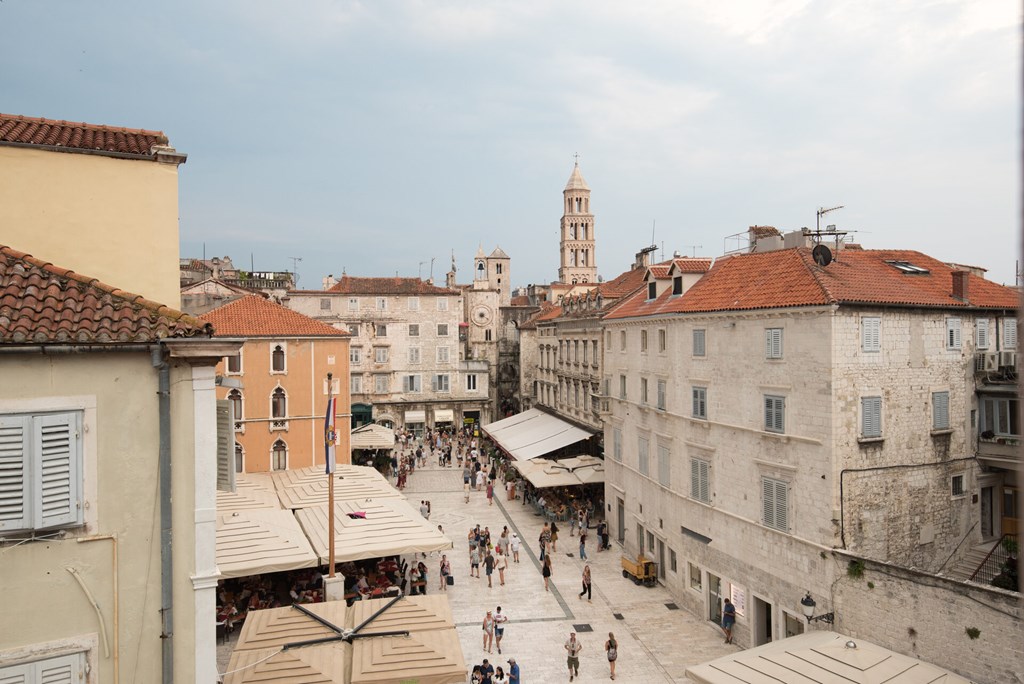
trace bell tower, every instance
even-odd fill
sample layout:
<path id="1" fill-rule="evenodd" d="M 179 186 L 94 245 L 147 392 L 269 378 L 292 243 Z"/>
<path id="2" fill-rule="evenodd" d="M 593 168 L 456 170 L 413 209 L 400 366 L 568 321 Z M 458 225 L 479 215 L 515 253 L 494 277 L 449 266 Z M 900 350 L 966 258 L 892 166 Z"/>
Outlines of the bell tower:
<path id="1" fill-rule="evenodd" d="M 597 283 L 594 225 L 594 218 L 589 205 L 591 191 L 579 171 L 578 154 L 573 171 L 563 192 L 564 201 L 562 218 L 560 224 L 560 265 L 558 275 L 560 282 L 569 284 L 582 283 Z"/>

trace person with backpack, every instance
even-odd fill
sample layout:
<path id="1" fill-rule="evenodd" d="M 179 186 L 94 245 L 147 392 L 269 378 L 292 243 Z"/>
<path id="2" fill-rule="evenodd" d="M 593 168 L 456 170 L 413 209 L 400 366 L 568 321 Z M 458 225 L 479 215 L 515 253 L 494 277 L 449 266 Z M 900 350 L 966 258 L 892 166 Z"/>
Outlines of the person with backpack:
<path id="1" fill-rule="evenodd" d="M 613 633 L 609 631 L 605 647 L 607 657 L 610 669 L 610 677 L 613 681 L 615 678 L 615 666 L 617 658 L 617 642 Z"/>

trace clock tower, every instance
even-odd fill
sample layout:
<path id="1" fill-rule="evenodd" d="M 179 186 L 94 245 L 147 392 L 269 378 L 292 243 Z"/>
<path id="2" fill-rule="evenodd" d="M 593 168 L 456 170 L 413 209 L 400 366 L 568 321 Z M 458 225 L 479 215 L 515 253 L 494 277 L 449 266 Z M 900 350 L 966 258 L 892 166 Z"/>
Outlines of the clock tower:
<path id="1" fill-rule="evenodd" d="M 591 191 L 582 177 L 577 160 L 572 173 L 563 192 L 563 214 L 560 224 L 560 265 L 558 273 L 559 281 L 566 284 L 589 283 L 597 283 L 594 225 L 594 218 L 589 205 Z"/>

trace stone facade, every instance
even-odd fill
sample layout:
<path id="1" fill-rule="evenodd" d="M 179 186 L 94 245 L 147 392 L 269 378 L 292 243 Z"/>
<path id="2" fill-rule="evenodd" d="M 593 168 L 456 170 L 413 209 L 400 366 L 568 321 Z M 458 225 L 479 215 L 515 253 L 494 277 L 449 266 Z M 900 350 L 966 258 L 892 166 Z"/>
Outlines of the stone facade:
<path id="1" fill-rule="evenodd" d="M 590 190 L 582 176 L 577 162 L 563 193 L 563 215 L 560 222 L 560 265 L 558 273 L 559 282 L 567 284 L 588 283 L 597 283 L 596 245 L 594 217 L 590 209 Z"/>

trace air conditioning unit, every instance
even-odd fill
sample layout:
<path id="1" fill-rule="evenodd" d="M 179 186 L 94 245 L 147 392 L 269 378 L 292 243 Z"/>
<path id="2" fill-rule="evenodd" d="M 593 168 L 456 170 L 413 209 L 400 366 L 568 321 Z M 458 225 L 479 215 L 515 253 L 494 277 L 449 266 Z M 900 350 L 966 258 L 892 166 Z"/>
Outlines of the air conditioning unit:
<path id="1" fill-rule="evenodd" d="M 999 364 L 999 352 L 986 352 L 984 355 L 984 371 L 994 371 L 998 370 Z"/>
<path id="2" fill-rule="evenodd" d="M 1015 351 L 1002 351 L 998 353 L 999 355 L 999 362 L 998 364 L 1000 368 L 1015 368 L 1017 360 Z"/>

